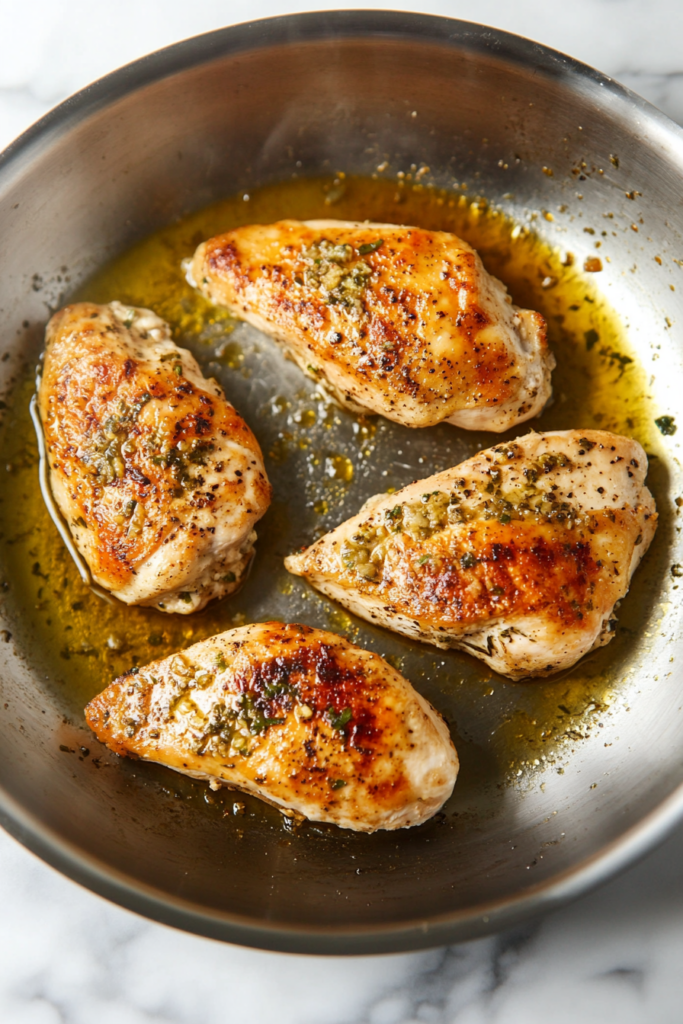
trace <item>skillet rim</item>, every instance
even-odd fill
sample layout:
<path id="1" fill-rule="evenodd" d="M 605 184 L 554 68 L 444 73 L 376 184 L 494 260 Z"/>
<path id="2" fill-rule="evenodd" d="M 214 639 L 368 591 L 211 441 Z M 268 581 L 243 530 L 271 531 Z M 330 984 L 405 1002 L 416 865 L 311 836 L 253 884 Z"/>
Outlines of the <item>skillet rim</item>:
<path id="1" fill-rule="evenodd" d="M 463 911 L 386 926 L 315 927 L 260 923 L 241 915 L 213 912 L 134 880 L 61 837 L 6 792 L 0 782 L 0 825 L 25 847 L 72 880 L 119 905 L 159 922 L 210 938 L 270 951 L 332 955 L 397 953 L 483 937 L 563 905 L 626 869 L 669 835 L 683 817 L 683 782 L 634 826 L 590 857 L 547 881 L 524 889 L 520 894 Z M 70 96 L 27 129 L 0 154 L 0 196 L 20 177 L 26 165 L 78 122 L 152 83 L 220 58 L 286 44 L 357 38 L 405 40 L 467 49 L 471 53 L 487 54 L 561 81 L 571 91 L 587 94 L 599 106 L 615 102 L 632 116 L 637 111 L 641 138 L 648 145 L 659 144 L 683 172 L 683 129 L 643 98 L 590 66 L 533 40 L 481 24 L 438 16 L 387 10 L 337 10 L 285 15 L 231 25 L 172 44 L 121 67 Z"/>

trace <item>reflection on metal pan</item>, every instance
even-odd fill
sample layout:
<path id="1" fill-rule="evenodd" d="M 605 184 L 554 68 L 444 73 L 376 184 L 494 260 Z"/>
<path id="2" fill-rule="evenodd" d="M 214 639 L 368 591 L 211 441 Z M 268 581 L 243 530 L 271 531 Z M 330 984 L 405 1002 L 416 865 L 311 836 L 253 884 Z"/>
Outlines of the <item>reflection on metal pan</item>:
<path id="1" fill-rule="evenodd" d="M 679 260 L 683 260 L 683 133 L 658 111 L 596 71 L 530 41 L 466 22 L 393 12 L 338 11 L 271 19 L 197 37 L 132 64 L 68 100 L 27 132 L 0 158 L 0 210 L 5 258 L 0 287 L 6 361 L 0 363 L 0 385 L 7 394 L 5 441 L 10 469 L 3 485 L 4 515 L 15 524 L 0 546 L 0 782 L 0 819 L 20 840 L 73 878 L 129 908 L 190 931 L 263 948 L 320 953 L 360 953 L 405 950 L 483 935 L 565 901 L 604 879 L 661 839 L 683 814 L 680 568 L 683 561 L 675 498 L 682 494 L 677 434 L 659 435 L 654 418 L 683 416 L 683 347 L 675 325 L 683 321 Z M 383 175 L 384 163 L 405 182 L 487 200 L 523 230 L 536 231 L 561 260 L 572 252 L 577 279 L 595 282 L 575 304 L 587 308 L 599 292 L 617 310 L 628 333 L 628 356 L 593 325 L 570 343 L 567 322 L 554 321 L 556 337 L 574 371 L 588 351 L 619 373 L 643 374 L 642 403 L 634 391 L 633 432 L 649 439 L 650 479 L 661 515 L 658 533 L 635 589 L 619 611 L 621 630 L 611 645 L 565 679 L 519 685 L 488 676 L 465 654 L 448 659 L 368 627 L 363 644 L 410 663 L 411 682 L 450 719 L 463 769 L 444 817 L 396 836 L 348 836 L 325 827 L 283 830 L 281 816 L 246 799 L 242 815 L 225 795 L 208 804 L 203 786 L 155 766 L 123 762 L 96 747 L 81 717 L 87 688 L 103 685 L 139 642 L 166 644 L 161 625 L 132 608 L 129 632 L 111 630 L 121 605 L 95 602 L 62 553 L 46 561 L 29 493 L 39 459 L 32 439 L 22 436 L 33 385 L 23 367 L 36 364 L 49 311 L 66 302 L 111 260 L 154 231 L 229 195 L 246 195 L 294 176 Z M 290 591 L 281 566 L 290 539 L 315 523 L 299 479 L 273 458 L 281 501 L 261 523 L 256 568 L 237 599 L 183 624 L 197 635 L 212 621 L 227 628 L 244 608 L 348 631 L 361 628 L 303 590 Z M 256 412 L 272 395 L 274 376 L 295 395 L 301 379 L 258 336 L 239 326 L 232 336 L 264 370 L 262 378 L 223 366 L 239 408 L 264 437 L 271 428 Z M 492 440 L 451 429 L 411 440 L 410 456 L 380 424 L 374 442 L 401 485 L 411 466 L 432 471 L 437 457 L 453 465 Z M 73 619 L 73 634 L 112 639 L 112 648 L 55 641 L 50 601 Z M 353 476 L 345 514 L 387 483 L 377 463 L 367 477 Z M 540 704 L 565 752 L 551 764 L 533 719 Z M 520 733 L 541 744 L 517 769 L 505 755 Z M 593 418 L 602 411 L 586 374 L 586 408 Z M 564 415 L 562 375 L 548 417 Z M 552 298 L 554 279 L 546 271 L 535 283 Z"/>

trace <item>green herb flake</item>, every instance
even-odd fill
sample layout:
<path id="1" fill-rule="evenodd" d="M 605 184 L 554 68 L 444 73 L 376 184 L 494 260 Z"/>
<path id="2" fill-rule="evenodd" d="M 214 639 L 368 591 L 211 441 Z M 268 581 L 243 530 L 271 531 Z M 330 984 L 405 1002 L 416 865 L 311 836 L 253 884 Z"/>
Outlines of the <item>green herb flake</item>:
<path id="1" fill-rule="evenodd" d="M 182 373 L 182 366 L 181 364 L 177 364 L 173 366 L 173 371 L 176 375 L 180 376 Z"/>
<path id="2" fill-rule="evenodd" d="M 258 735 L 266 731 L 270 726 L 282 724 L 286 721 L 284 717 L 266 717 L 263 713 L 256 705 L 252 694 L 244 694 L 240 701 L 240 712 L 239 717 L 244 721 L 252 735 Z"/>
<path id="3" fill-rule="evenodd" d="M 179 595 L 179 599 L 185 603 L 192 603 L 192 597 L 191 593 L 187 592 L 181 592 Z"/>
<path id="4" fill-rule="evenodd" d="M 372 271 L 368 264 L 361 259 L 357 259 L 352 246 L 348 244 L 335 244 L 328 239 L 322 238 L 301 250 L 301 257 L 304 265 L 303 280 L 308 287 L 320 288 L 323 294 L 323 300 L 326 304 L 343 306 L 355 318 L 366 315 L 362 300 L 362 295 Z"/>
<path id="5" fill-rule="evenodd" d="M 329 785 L 333 790 L 337 790 L 342 788 L 346 786 L 347 784 L 346 780 L 340 779 L 329 779 Z"/>
<path id="6" fill-rule="evenodd" d="M 418 564 L 421 566 L 425 564 L 430 561 L 430 556 L 426 555 L 422 555 L 418 560 Z"/>
<path id="7" fill-rule="evenodd" d="M 669 415 L 663 415 L 663 416 L 656 418 L 654 422 L 663 436 L 673 436 L 677 430 L 677 425 L 675 424 L 674 417 Z"/>
<path id="8" fill-rule="evenodd" d="M 331 705 L 327 710 L 329 721 L 333 728 L 338 731 L 343 731 L 351 719 L 352 717 L 352 711 L 350 707 L 346 707 L 341 712 L 337 713 L 335 712 L 333 707 Z"/>
<path id="9" fill-rule="evenodd" d="M 148 392 L 144 392 L 132 408 L 133 418 L 137 418 L 137 416 L 143 407 L 148 402 L 152 399 L 152 395 Z"/>
<path id="10" fill-rule="evenodd" d="M 366 243 L 359 246 L 358 251 L 359 255 L 366 255 L 376 251 L 384 244 L 384 240 L 381 238 L 370 243 Z"/>

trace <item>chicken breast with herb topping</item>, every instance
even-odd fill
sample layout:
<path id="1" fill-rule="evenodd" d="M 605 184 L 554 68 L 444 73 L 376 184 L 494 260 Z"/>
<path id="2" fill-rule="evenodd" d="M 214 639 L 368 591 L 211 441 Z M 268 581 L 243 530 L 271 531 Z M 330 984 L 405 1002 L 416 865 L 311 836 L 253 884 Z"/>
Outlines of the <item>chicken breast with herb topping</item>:
<path id="1" fill-rule="evenodd" d="M 377 413 L 410 427 L 426 427 L 445 421 L 467 429 L 503 431 L 540 413 L 551 394 L 550 373 L 556 363 L 547 346 L 545 321 L 539 313 L 515 308 L 502 283 L 487 273 L 476 251 L 453 234 L 406 226 L 326 220 L 302 222 L 286 220 L 271 224 L 240 227 L 201 244 L 186 269 L 188 278 L 207 298 L 276 338 L 307 375 L 321 384 L 343 406 L 356 411 Z"/>
<path id="2" fill-rule="evenodd" d="M 271 492 L 257 440 L 214 380 L 205 380 L 193 356 L 173 343 L 168 325 L 149 310 L 127 307 L 115 301 L 108 305 L 81 303 L 64 308 L 48 322 L 43 373 L 39 393 L 39 408 L 47 446 L 52 494 L 96 582 L 127 604 L 153 605 L 167 612 L 189 613 L 236 589 L 252 557 L 256 537 L 254 526 L 268 508 Z"/>
<path id="3" fill-rule="evenodd" d="M 646 485 L 647 457 L 636 441 L 604 431 L 567 431 L 529 435 L 484 451 L 456 467 L 410 485 L 391 495 L 377 495 L 355 516 L 302 552 L 285 559 L 286 567 L 363 618 L 442 648 L 462 648 L 511 679 L 547 675 L 570 666 L 586 653 L 612 639 L 614 605 L 627 593 L 631 578 L 654 535 L 657 519 L 654 501 Z"/>
<path id="4" fill-rule="evenodd" d="M 86 707 L 86 717 L 97 738 L 117 753 L 160 763 L 195 778 L 206 779 L 215 790 L 224 784 L 257 795 L 271 804 L 311 819 L 365 832 L 414 826 L 431 817 L 452 793 L 459 762 L 444 721 L 410 684 L 378 655 L 360 649 L 337 635 L 305 626 L 270 622 L 233 629 L 117 679 Z"/>

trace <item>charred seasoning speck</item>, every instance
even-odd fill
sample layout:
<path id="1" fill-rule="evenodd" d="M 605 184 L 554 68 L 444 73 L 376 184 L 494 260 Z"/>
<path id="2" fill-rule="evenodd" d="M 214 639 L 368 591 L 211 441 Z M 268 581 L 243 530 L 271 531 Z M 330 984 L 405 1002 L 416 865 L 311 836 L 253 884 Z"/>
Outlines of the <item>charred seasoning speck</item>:
<path id="1" fill-rule="evenodd" d="M 673 436 L 677 431 L 677 425 L 675 424 L 674 417 L 669 415 L 664 415 L 655 419 L 655 423 L 662 435 L 667 436 Z"/>

